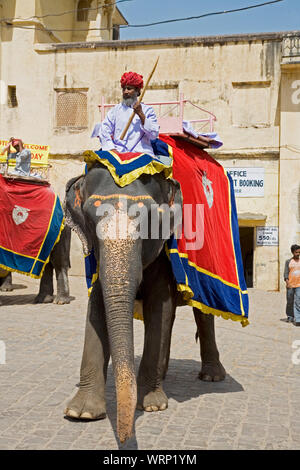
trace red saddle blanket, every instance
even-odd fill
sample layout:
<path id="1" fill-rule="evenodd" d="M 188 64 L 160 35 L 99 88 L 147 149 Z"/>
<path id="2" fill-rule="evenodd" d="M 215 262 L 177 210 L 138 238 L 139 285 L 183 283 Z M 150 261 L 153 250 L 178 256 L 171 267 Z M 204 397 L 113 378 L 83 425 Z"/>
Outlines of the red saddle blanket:
<path id="1" fill-rule="evenodd" d="M 49 185 L 41 185 L 15 179 L 5 178 L 0 174 L 0 212 L 1 216 L 0 231 L 0 266 L 9 271 L 16 271 L 37 278 L 41 277 L 44 268 L 49 259 L 52 248 L 59 239 L 63 224 L 64 216 L 60 201 Z"/>

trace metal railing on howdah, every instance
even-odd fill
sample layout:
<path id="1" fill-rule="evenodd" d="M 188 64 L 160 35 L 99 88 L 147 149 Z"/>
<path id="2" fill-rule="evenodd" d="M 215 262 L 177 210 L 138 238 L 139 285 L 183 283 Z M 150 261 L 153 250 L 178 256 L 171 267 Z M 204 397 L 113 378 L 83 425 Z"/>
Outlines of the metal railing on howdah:
<path id="1" fill-rule="evenodd" d="M 208 117 L 193 119 L 189 119 L 189 122 L 197 126 L 195 127 L 201 126 L 201 130 L 208 125 L 209 127 L 209 132 L 214 132 L 214 122 L 217 120 L 214 114 L 196 105 L 191 100 L 184 99 L 184 95 L 180 94 L 179 100 L 175 101 L 153 102 L 148 102 L 144 104 L 158 107 L 158 111 L 157 115 L 161 130 L 162 133 L 182 133 L 182 122 L 184 119 L 184 110 L 186 105 L 189 104 L 198 110 L 205 114 L 208 114 Z M 107 109 L 116 105 L 105 103 L 105 98 L 102 96 L 100 105 L 98 105 L 101 116 L 101 122 L 105 117 Z M 166 116 L 166 114 L 173 113 L 174 109 L 178 115 L 176 117 L 172 116 Z M 163 115 L 162 113 L 162 106 L 168 106 L 168 108 Z M 169 106 L 173 106 L 172 110 L 170 110 Z M 200 129 L 195 129 L 196 131 L 200 131 Z"/>

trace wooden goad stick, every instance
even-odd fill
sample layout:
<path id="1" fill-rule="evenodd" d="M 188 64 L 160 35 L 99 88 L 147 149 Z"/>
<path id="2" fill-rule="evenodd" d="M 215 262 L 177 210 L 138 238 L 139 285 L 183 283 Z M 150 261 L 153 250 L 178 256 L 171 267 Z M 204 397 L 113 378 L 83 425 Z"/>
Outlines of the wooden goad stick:
<path id="1" fill-rule="evenodd" d="M 159 59 L 159 57 L 158 57 L 154 66 L 149 76 L 141 94 L 137 102 L 139 104 L 142 100 L 146 90 L 153 75 L 158 63 Z M 135 114 L 135 112 L 133 112 L 129 120 L 120 137 L 120 140 L 123 140 L 127 132 Z"/>

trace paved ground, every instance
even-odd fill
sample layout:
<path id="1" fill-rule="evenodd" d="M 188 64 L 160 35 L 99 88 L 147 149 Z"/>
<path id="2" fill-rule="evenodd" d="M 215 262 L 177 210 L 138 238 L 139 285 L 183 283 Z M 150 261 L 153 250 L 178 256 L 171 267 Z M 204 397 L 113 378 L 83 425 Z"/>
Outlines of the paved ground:
<path id="1" fill-rule="evenodd" d="M 198 380 L 197 375 L 200 367 L 199 348 L 194 339 L 195 327 L 191 308 L 179 308 L 173 334 L 170 365 L 164 388 L 169 398 L 169 407 L 166 411 L 157 413 L 136 412 L 136 437 L 127 444 L 127 449 L 300 449 L 300 410 L 299 403 L 300 381 L 300 355 L 300 328 L 280 321 L 284 316 L 285 299 L 283 293 L 258 291 L 251 289 L 250 294 L 251 309 L 250 316 L 251 324 L 245 328 L 230 320 L 216 319 L 217 340 L 222 360 L 228 375 L 223 383 L 206 383 Z M 115 393 L 110 365 L 107 390 L 108 418 L 97 422 L 72 422 L 63 418 L 63 411 L 66 401 L 74 392 L 79 379 L 79 370 L 82 350 L 87 299 L 83 277 L 70 277 L 71 292 L 75 297 L 69 306 L 31 305 L 38 288 L 38 281 L 15 274 L 14 279 L 15 291 L 0 294 L 3 304 L 0 308 L 0 339 L 6 343 L 6 364 L 0 364 L 0 449 L 117 449 Z M 137 366 L 141 356 L 143 336 L 143 324 L 135 320 L 135 341 Z M 298 351 L 292 347 L 295 340 L 299 342 Z"/>

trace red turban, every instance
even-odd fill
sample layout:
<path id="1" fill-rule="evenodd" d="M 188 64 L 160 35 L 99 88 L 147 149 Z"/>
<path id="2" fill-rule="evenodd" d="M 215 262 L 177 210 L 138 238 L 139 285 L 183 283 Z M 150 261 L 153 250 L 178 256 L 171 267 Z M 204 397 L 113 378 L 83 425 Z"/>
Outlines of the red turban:
<path id="1" fill-rule="evenodd" d="M 125 72 L 122 76 L 120 81 L 121 83 L 122 88 L 123 88 L 127 85 L 129 86 L 133 86 L 140 89 L 143 88 L 143 76 L 138 74 L 134 72 Z"/>

